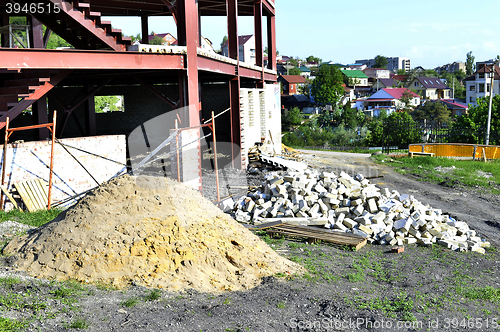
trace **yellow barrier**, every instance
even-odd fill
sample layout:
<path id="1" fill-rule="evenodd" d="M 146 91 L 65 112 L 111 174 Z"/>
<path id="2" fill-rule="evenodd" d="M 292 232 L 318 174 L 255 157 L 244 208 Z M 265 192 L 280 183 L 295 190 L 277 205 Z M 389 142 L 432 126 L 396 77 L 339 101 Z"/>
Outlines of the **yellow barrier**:
<path id="1" fill-rule="evenodd" d="M 471 144 L 459 143 L 418 143 L 418 144 L 409 144 L 409 152 L 414 153 L 433 153 L 434 156 L 443 157 L 455 157 L 464 158 L 481 159 L 485 157 L 488 159 L 500 159 L 500 146 L 490 145 Z"/>

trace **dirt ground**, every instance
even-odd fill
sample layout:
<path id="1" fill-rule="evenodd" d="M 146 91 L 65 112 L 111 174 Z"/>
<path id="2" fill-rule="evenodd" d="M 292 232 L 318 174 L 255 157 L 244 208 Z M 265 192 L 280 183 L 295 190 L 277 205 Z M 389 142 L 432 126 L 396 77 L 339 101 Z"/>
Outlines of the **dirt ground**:
<path id="1" fill-rule="evenodd" d="M 368 245 L 356 253 L 324 244 L 312 244 L 286 239 L 263 238 L 279 254 L 307 268 L 309 272 L 303 276 L 281 274 L 263 279 L 260 285 L 250 290 L 227 292 L 215 294 L 192 291 L 179 292 L 160 291 L 159 296 L 151 297 L 151 290 L 140 286 L 133 286 L 124 291 L 98 285 L 78 287 L 46 281 L 34 280 L 12 272 L 8 257 L 4 258 L 0 268 L 0 277 L 20 275 L 20 281 L 12 284 L 2 283 L 0 298 L 1 317 L 14 318 L 32 317 L 27 331 L 65 331 L 77 326 L 76 320 L 86 322 L 86 331 L 493 331 L 500 327 L 500 255 L 496 248 L 500 242 L 499 196 L 482 193 L 476 188 L 470 189 L 420 182 L 417 178 L 397 174 L 388 166 L 373 163 L 368 155 L 321 152 L 314 151 L 306 154 L 312 165 L 338 172 L 362 173 L 367 177 L 384 175 L 371 181 L 380 186 L 413 195 L 423 203 L 439 208 L 469 225 L 492 243 L 493 248 L 485 254 L 451 252 L 440 247 L 425 248 L 409 245 L 402 254 L 391 254 L 388 246 Z M 44 306 L 27 305 L 9 306 L 3 296 L 8 290 L 26 299 L 44 299 L 48 305 Z M 76 288 L 65 298 L 57 297 L 61 289 Z"/>

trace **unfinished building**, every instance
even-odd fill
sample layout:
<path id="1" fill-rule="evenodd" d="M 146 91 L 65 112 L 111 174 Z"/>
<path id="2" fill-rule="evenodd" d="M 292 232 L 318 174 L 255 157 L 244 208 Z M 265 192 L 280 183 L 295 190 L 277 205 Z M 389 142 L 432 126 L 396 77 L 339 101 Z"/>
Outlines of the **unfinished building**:
<path id="1" fill-rule="evenodd" d="M 140 1 L 94 0 L 71 1 L 57 0 L 41 0 L 36 2 L 0 0 L 1 12 L 0 85 L 0 129 L 4 128 L 8 117 L 11 128 L 51 122 L 53 112 L 57 111 L 56 138 L 93 137 L 103 135 L 129 135 L 143 124 L 165 114 L 173 114 L 179 128 L 191 127 L 198 128 L 195 138 L 203 134 L 198 127 L 214 113 L 217 118 L 216 134 L 218 142 L 231 142 L 233 147 L 233 166 L 243 168 L 247 165 L 245 149 L 263 139 L 274 139 L 276 145 L 280 144 L 280 124 L 279 87 L 276 83 L 276 58 L 275 9 L 274 0 L 144 0 Z M 140 17 L 142 36 L 148 36 L 148 17 L 161 17 L 176 21 L 177 46 L 148 45 L 148 38 L 143 38 L 141 44 L 132 45 L 131 38 L 123 36 L 119 26 L 113 25 L 101 17 Z M 226 20 L 229 56 L 225 57 L 202 48 L 203 17 L 218 16 Z M 239 58 L 238 31 L 238 17 L 253 17 L 255 44 L 255 64 L 243 63 Z M 123 112 L 96 113 L 95 96 L 123 95 Z M 46 127 L 34 131 L 14 133 L 9 142 L 21 139 L 30 141 L 45 140 L 50 136 Z M 63 49 L 47 49 L 47 41 L 53 32 L 73 46 Z M 24 30 L 29 38 L 22 46 L 16 45 L 13 30 Z M 11 16 L 26 16 L 27 25 L 11 25 Z M 173 120 L 159 128 L 167 135 L 174 126 Z M 201 154 L 199 143 L 197 148 L 198 162 L 196 168 L 201 175 Z M 264 50 L 266 46 L 269 52 L 268 65 L 264 65 Z M 192 186 L 201 188 L 201 179 Z M 155 149 L 152 143 L 147 149 Z"/>

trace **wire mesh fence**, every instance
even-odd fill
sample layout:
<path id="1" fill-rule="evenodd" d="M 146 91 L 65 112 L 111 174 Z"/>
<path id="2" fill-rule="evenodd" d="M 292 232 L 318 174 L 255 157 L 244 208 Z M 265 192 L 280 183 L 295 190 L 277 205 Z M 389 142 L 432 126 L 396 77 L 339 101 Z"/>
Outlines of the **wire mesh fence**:
<path id="1" fill-rule="evenodd" d="M 409 144 L 422 143 L 458 143 L 481 144 L 485 144 L 486 128 L 484 127 L 475 128 L 471 127 L 463 127 L 450 125 L 434 122 L 425 121 L 421 122 L 409 121 L 391 121 L 383 123 L 383 132 L 382 149 L 384 153 L 404 150 L 408 150 Z M 496 131 L 490 131 L 490 145 L 500 145 L 500 133 Z"/>

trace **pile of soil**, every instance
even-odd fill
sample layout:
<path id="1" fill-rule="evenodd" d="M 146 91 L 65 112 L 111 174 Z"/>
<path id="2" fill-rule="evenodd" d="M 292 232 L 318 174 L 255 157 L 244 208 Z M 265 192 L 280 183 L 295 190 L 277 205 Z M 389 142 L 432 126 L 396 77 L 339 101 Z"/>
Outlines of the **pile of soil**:
<path id="1" fill-rule="evenodd" d="M 89 282 L 110 283 L 117 287 L 122 288 L 132 284 L 178 291 L 191 288 L 203 292 L 249 289 L 260 283 L 261 278 L 279 273 L 296 273 L 303 269 L 298 265 L 281 257 L 256 236 L 221 211 L 198 192 L 167 178 L 143 176 L 138 178 L 127 175 L 113 180 L 90 193 L 75 206 L 51 222 L 20 238 L 14 238 L 3 251 L 12 256 L 10 260 L 16 268 L 40 278 L 54 278 L 58 280 L 73 279 Z"/>

